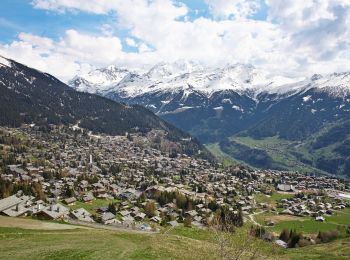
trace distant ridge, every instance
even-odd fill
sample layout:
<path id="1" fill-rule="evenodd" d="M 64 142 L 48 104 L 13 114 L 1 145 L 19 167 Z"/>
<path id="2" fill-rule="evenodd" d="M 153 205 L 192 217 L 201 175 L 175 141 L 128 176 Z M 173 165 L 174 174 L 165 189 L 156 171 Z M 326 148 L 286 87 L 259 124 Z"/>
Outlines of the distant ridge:
<path id="1" fill-rule="evenodd" d="M 50 75 L 28 67 L 15 61 L 1 57 L 0 62 L 0 124 L 13 127 L 17 127 L 24 123 L 33 123 L 38 125 L 57 124 L 77 124 L 81 127 L 96 132 L 117 135 L 135 132 L 142 132 L 146 133 L 154 129 L 166 131 L 168 139 L 183 145 L 183 150 L 189 154 L 193 154 L 197 155 L 198 150 L 202 150 L 201 155 L 211 157 L 209 153 L 198 142 L 193 139 L 185 142 L 181 140 L 189 140 L 189 135 L 185 133 L 154 115 L 150 110 L 138 105 L 124 105 L 103 97 L 92 94 L 77 92 L 56 78 Z"/>

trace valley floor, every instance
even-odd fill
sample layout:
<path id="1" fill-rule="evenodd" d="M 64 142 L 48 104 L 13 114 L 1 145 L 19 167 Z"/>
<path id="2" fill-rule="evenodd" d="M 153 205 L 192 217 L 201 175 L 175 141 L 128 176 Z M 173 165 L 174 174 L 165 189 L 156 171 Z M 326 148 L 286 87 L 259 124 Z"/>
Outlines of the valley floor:
<path id="1" fill-rule="evenodd" d="M 125 259 L 219 259 L 218 249 L 212 233 L 191 228 L 179 228 L 157 234 L 141 234 L 94 229 L 49 222 L 44 222 L 28 219 L 0 217 L 0 259 Z M 282 249 L 270 243 L 259 241 L 259 255 L 265 259 L 350 259 L 350 238 L 337 240 L 331 243 L 296 249 Z M 234 235 L 233 240 L 240 239 Z"/>

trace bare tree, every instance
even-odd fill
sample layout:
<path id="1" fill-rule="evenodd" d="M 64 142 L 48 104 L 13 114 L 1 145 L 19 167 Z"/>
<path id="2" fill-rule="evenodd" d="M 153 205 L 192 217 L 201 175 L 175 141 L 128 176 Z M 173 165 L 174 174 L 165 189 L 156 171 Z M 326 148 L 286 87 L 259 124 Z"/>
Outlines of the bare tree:
<path id="1" fill-rule="evenodd" d="M 228 260 L 251 259 L 260 259 L 264 258 L 260 253 L 260 248 L 257 239 L 252 236 L 249 232 L 250 231 L 243 228 L 237 228 L 233 225 L 231 220 L 226 217 L 223 219 L 218 215 L 214 215 L 209 222 L 209 229 L 213 232 L 214 236 L 214 242 L 218 245 L 218 249 L 217 254 L 222 260 Z"/>

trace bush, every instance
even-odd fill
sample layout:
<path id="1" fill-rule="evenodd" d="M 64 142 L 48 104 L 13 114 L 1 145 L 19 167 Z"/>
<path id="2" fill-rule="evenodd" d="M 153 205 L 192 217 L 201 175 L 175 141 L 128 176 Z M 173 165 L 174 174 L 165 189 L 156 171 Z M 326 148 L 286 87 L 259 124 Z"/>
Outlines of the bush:
<path id="1" fill-rule="evenodd" d="M 291 232 L 290 237 L 288 244 L 289 249 L 290 248 L 294 248 L 303 237 L 301 233 L 297 233 L 294 231 L 295 232 Z"/>
<path id="2" fill-rule="evenodd" d="M 152 218 L 151 217 L 155 216 L 156 206 L 154 202 L 148 201 L 145 206 L 145 213 L 148 217 Z"/>
<path id="3" fill-rule="evenodd" d="M 289 233 L 288 229 L 283 229 L 281 233 L 280 234 L 279 239 L 287 243 L 289 241 L 290 235 L 290 231 Z"/>
<path id="4" fill-rule="evenodd" d="M 266 231 L 264 227 L 256 226 L 251 226 L 250 232 L 250 236 L 251 235 L 259 238 L 264 237 L 262 236 L 266 234 Z"/>
<path id="5" fill-rule="evenodd" d="M 186 217 L 184 220 L 184 226 L 187 227 L 191 227 L 192 226 L 192 222 L 191 217 Z"/>
<path id="6" fill-rule="evenodd" d="M 313 244 L 310 240 L 303 238 L 301 238 L 298 243 L 298 246 L 301 247 L 308 246 Z"/>
<path id="7" fill-rule="evenodd" d="M 326 231 L 322 232 L 320 231 L 317 237 L 318 242 L 325 243 L 329 242 L 335 239 L 339 236 L 339 231 L 335 230 L 333 231 Z"/>

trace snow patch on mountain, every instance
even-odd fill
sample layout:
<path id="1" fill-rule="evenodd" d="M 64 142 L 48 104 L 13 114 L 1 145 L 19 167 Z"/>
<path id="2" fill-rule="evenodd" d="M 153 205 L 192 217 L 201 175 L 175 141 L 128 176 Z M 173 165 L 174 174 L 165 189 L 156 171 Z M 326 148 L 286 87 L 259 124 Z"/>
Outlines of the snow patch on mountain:
<path id="1" fill-rule="evenodd" d="M 309 95 L 304 97 L 303 98 L 303 102 L 308 102 L 311 98 L 313 96 Z"/>
<path id="2" fill-rule="evenodd" d="M 75 77 L 70 81 L 68 85 L 75 86 L 76 90 L 84 92 L 95 93 L 103 93 L 109 90 L 119 83 L 123 79 L 131 72 L 126 69 L 122 68 L 118 68 L 115 66 L 109 66 L 109 67 L 98 69 L 93 70 L 89 72 Z"/>
<path id="3" fill-rule="evenodd" d="M 161 63 L 157 64 L 147 71 L 143 73 L 122 69 L 112 66 L 102 69 L 97 69 L 85 74 L 77 76 L 69 82 L 72 87 L 80 91 L 103 94 L 110 93 L 114 93 L 123 98 L 134 98 L 145 94 L 166 93 L 179 93 L 179 91 L 183 91 L 182 101 L 185 101 L 191 93 L 197 92 L 206 95 L 209 99 L 213 93 L 225 90 L 231 90 L 241 94 L 248 94 L 254 99 L 261 93 L 275 94 L 280 95 L 289 95 L 315 88 L 321 91 L 326 91 L 335 96 L 345 95 L 350 93 L 350 73 L 336 73 L 329 75 L 323 75 L 316 74 L 309 78 L 288 78 L 288 77 L 272 75 L 249 64 L 228 64 L 222 67 L 215 68 L 207 67 L 195 62 L 184 60 L 171 63 Z"/>
<path id="4" fill-rule="evenodd" d="M 1 56 L 0 57 L 0 66 L 4 66 L 11 67 L 11 62 L 7 59 Z"/>

